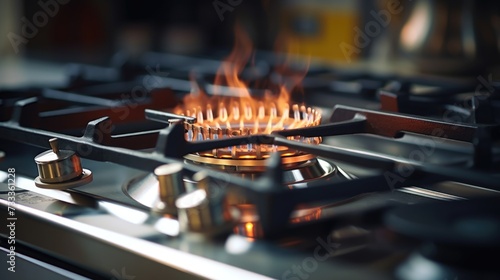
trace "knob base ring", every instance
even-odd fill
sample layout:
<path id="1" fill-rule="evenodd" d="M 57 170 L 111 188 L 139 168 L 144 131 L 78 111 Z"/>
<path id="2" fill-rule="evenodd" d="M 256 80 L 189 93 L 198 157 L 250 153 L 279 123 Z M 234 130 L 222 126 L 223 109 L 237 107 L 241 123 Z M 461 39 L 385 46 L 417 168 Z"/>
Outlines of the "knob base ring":
<path id="1" fill-rule="evenodd" d="M 48 189 L 52 189 L 63 190 L 80 186 L 90 183 L 93 179 L 93 176 L 91 171 L 87 169 L 83 169 L 82 174 L 82 175 L 77 178 L 68 181 L 57 183 L 45 183 L 41 181 L 40 176 L 36 177 L 34 181 L 36 186 L 40 188 Z"/>

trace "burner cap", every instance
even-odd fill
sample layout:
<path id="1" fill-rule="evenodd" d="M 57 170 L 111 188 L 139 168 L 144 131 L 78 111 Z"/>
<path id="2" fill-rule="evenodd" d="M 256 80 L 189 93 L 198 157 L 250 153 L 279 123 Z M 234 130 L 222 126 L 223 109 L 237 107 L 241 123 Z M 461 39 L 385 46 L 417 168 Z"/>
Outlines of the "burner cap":
<path id="1" fill-rule="evenodd" d="M 398 233 L 419 239 L 423 241 L 428 241 L 441 244 L 455 245 L 459 247 L 480 247 L 485 248 L 500 247 L 500 204 L 498 198 L 482 198 L 470 200 L 429 203 L 399 207 L 386 214 L 385 221 L 388 227 Z"/>

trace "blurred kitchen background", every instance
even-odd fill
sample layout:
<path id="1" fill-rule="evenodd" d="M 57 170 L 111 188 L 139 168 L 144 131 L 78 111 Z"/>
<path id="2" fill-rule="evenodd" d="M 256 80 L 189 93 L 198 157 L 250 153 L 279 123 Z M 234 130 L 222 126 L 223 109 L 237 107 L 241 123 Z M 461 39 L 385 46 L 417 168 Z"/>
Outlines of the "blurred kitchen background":
<path id="1" fill-rule="evenodd" d="M 229 0 L 141 1 L 55 0 L 8 0 L 0 2 L 0 84 L 19 77 L 11 73 L 21 61 L 79 62 L 91 64 L 108 64 L 113 55 L 119 52 L 132 57 L 148 51 L 163 52 L 201 56 L 226 55 L 233 45 L 233 27 L 238 20 L 252 38 L 256 48 L 265 51 L 274 49 L 278 34 L 286 36 L 293 44 L 293 51 L 323 62 L 351 66 L 369 62 L 375 70 L 389 67 L 394 71 L 406 71 L 406 67 L 414 71 L 430 74 L 447 75 L 476 75 L 493 72 L 499 63 L 500 33 L 499 1 L 393 0 L 364 1 L 358 0 L 290 0 L 271 1 Z"/>

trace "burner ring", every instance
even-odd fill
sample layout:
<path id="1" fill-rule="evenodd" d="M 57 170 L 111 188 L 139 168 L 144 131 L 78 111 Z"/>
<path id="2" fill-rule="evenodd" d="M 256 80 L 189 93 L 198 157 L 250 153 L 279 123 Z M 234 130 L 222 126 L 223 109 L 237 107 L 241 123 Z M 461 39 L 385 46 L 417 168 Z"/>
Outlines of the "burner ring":
<path id="1" fill-rule="evenodd" d="M 321 123 L 321 114 L 320 110 L 296 104 L 290 105 L 286 103 L 279 108 L 273 103 L 265 104 L 261 101 L 259 106 L 253 108 L 247 103 L 231 102 L 227 105 L 222 101 L 214 111 L 210 104 L 195 107 L 191 109 L 178 109 L 180 115 L 192 117 L 195 122 L 185 122 L 185 137 L 187 142 L 195 142 L 209 140 L 217 140 L 226 138 L 264 134 L 269 134 L 275 131 L 316 126 Z M 233 161 L 226 161 L 226 165 L 245 166 L 264 166 L 261 162 L 252 163 L 248 160 L 260 161 L 267 158 L 273 153 L 280 152 L 285 163 L 304 161 L 302 152 L 283 146 L 263 143 L 257 144 L 244 143 L 231 147 L 218 148 L 207 151 L 198 152 L 196 156 L 190 156 L 190 160 L 205 163 L 220 165 L 219 161 L 214 162 L 213 159 L 230 160 L 240 160 L 245 163 Z M 315 145 L 322 143 L 322 137 L 289 136 L 288 139 Z M 232 108 L 232 112 L 228 112 L 227 107 Z M 201 157 L 210 158 L 206 160 Z"/>
<path id="2" fill-rule="evenodd" d="M 195 154 L 186 154 L 184 158 L 194 163 L 199 163 L 206 164 L 214 166 L 227 166 L 250 167 L 254 167 L 258 168 L 260 167 L 265 168 L 267 163 L 265 159 L 269 157 L 269 156 L 263 159 L 225 159 L 209 157 L 199 155 Z M 286 156 L 281 157 L 283 165 L 301 163 L 317 157 L 311 154 L 298 154 L 300 155 Z"/>

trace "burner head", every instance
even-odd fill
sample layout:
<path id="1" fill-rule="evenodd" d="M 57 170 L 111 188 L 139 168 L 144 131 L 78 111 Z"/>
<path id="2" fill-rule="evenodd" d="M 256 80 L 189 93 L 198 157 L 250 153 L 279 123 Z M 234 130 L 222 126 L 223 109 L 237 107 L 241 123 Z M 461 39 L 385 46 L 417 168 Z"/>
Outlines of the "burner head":
<path id="1" fill-rule="evenodd" d="M 250 102 L 245 102 L 243 98 L 240 102 L 219 103 L 216 109 L 209 104 L 204 107 L 200 107 L 184 110 L 183 114 L 195 118 L 193 123 L 186 122 L 186 140 L 193 141 L 214 140 L 239 136 L 246 136 L 262 134 L 269 134 L 277 130 L 309 127 L 319 125 L 321 121 L 321 114 L 318 110 L 302 105 L 294 104 L 291 111 L 288 104 L 283 105 L 279 108 L 272 102 L 268 104 L 260 101 L 257 106 L 252 106 Z M 304 162 L 314 157 L 314 156 L 284 147 L 270 144 L 243 144 L 239 146 L 220 148 L 189 155 L 185 158 L 194 162 L 216 165 L 246 166 L 263 167 L 265 161 L 258 161 L 270 157 L 271 153 L 280 152 L 284 164 Z M 290 139 L 312 144 L 318 144 L 322 141 L 320 137 L 292 137 Z"/>

